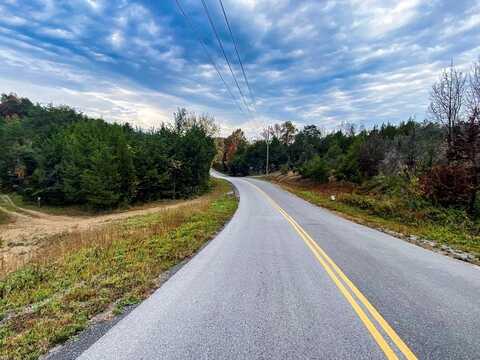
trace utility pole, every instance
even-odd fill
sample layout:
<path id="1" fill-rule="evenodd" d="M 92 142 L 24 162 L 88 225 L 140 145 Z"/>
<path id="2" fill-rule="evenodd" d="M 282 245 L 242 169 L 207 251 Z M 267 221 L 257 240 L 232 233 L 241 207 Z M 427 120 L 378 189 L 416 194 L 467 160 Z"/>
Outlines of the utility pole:
<path id="1" fill-rule="evenodd" d="M 270 126 L 267 126 L 266 144 L 266 176 L 268 176 L 269 172 L 269 142 L 270 130 Z"/>

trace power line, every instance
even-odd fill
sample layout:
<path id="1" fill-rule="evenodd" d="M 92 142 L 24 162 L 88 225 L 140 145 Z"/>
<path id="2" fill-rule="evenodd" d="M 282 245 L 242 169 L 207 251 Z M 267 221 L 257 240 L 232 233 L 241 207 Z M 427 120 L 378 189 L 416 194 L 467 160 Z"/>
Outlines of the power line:
<path id="1" fill-rule="evenodd" d="M 243 63 L 239 54 L 237 43 L 233 34 L 224 5 L 222 0 L 219 0 L 219 1 L 224 17 L 226 23 L 231 37 L 238 60 L 242 71 L 245 82 L 249 91 L 250 96 L 255 109 L 255 98 L 246 74 L 246 72 L 244 68 Z"/>
<path id="2" fill-rule="evenodd" d="M 201 0 L 203 5 L 203 7 L 208 18 L 210 24 L 213 30 L 215 36 L 220 47 L 229 69 L 231 73 L 238 90 L 241 96 L 243 102 L 248 111 L 250 111 L 250 109 L 245 99 L 245 96 L 242 91 L 237 80 L 236 76 L 233 71 L 229 60 L 227 56 L 221 40 L 213 21 L 209 11 L 206 3 L 205 0 Z"/>
<path id="3" fill-rule="evenodd" d="M 215 69 L 218 75 L 222 81 L 226 88 L 229 94 L 232 98 L 235 104 L 240 110 L 243 114 L 244 112 L 230 88 L 221 73 L 208 48 L 204 40 L 198 35 L 199 33 L 185 12 L 179 1 L 180 0 L 175 0 L 176 4 L 191 30 L 196 36 L 206 54 L 208 59 Z"/>
<path id="4" fill-rule="evenodd" d="M 220 5 L 222 10 L 227 27 L 229 31 L 232 42 L 233 42 L 238 61 L 240 65 L 245 82 L 249 91 L 250 96 L 255 113 L 256 113 L 256 103 L 255 98 L 243 65 L 238 49 L 237 43 L 233 34 L 224 5 L 222 0 L 219 0 Z M 270 153 L 269 144 L 270 131 L 270 127 L 268 124 L 267 128 L 266 145 L 266 163 L 265 172 L 268 177 L 269 174 L 269 157 Z"/>

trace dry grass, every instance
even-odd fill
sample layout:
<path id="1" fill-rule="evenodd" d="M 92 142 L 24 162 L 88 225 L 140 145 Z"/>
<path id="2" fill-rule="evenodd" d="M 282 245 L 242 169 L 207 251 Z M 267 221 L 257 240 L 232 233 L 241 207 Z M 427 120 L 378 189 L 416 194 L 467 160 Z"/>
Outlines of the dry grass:
<path id="1" fill-rule="evenodd" d="M 27 263 L 33 261 L 41 261 L 42 257 L 51 259 L 73 247 L 81 247 L 85 244 L 98 243 L 103 243 L 105 238 L 120 238 L 122 234 L 117 234 L 118 228 L 117 224 L 126 219 L 131 217 L 162 213 L 168 209 L 168 214 L 173 214 L 172 209 L 178 207 L 184 209 L 195 206 L 200 206 L 212 196 L 212 194 L 206 194 L 189 200 L 169 200 L 161 202 L 154 202 L 131 208 L 128 212 L 118 212 L 86 217 L 59 216 L 17 207 L 12 203 L 10 198 L 0 195 L 0 201 L 4 200 L 3 205 L 10 207 L 11 214 L 15 219 L 15 223 L 7 227 L 0 227 L 0 238 L 2 243 L 0 247 L 0 278 L 7 273 L 15 270 Z"/>
<path id="2" fill-rule="evenodd" d="M 214 190 L 193 205 L 187 205 L 125 220 L 97 230 L 67 234 L 57 237 L 49 245 L 36 251 L 27 264 L 5 276 L 0 283 L 0 359 L 36 359 L 51 347 L 64 341 L 88 325 L 90 319 L 115 305 L 118 311 L 123 305 L 137 302 L 149 295 L 158 284 L 156 280 L 161 273 L 193 254 L 230 218 L 237 206 L 236 197 L 227 194 L 231 187 L 226 183 L 217 181 Z"/>
<path id="3" fill-rule="evenodd" d="M 161 235 L 178 226 L 187 217 L 198 211 L 204 211 L 210 203 L 212 195 L 208 195 L 192 204 L 188 201 L 174 209 L 162 209 L 155 213 L 148 216 L 139 216 L 128 219 L 122 222 L 114 222 L 101 227 L 82 231 L 69 232 L 55 235 L 42 241 L 42 246 L 37 248 L 33 248 L 24 256 L 12 256 L 0 258 L 0 278 L 11 272 L 19 269 L 28 264 L 34 264 L 39 266 L 46 265 L 58 259 L 64 258 L 67 255 L 95 244 L 97 248 L 104 249 L 112 245 L 112 242 L 122 240 L 129 239 L 133 241 L 139 241 L 154 235 Z M 142 226 L 135 226 L 136 223 L 142 224 Z"/>

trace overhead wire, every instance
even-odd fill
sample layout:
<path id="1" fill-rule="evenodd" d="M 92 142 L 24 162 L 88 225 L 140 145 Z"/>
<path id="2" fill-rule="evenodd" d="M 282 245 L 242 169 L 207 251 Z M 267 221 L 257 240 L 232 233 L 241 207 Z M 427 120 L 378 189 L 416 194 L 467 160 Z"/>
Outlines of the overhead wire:
<path id="1" fill-rule="evenodd" d="M 231 73 L 237 88 L 241 96 L 241 98 L 245 106 L 249 112 L 251 111 L 246 100 L 245 101 L 246 98 L 239 84 L 236 76 L 232 68 L 229 60 L 218 32 L 209 11 L 206 3 L 205 0 L 201 0 L 202 4 L 214 34 L 220 47 L 229 69 Z"/>
<path id="2" fill-rule="evenodd" d="M 255 106 L 256 102 L 255 101 L 255 97 L 252 90 L 242 61 L 239 52 L 236 39 L 235 39 L 229 20 L 222 0 L 218 0 L 221 7 L 226 24 L 229 31 L 230 36 L 234 45 L 234 47 L 237 57 L 238 61 L 240 65 L 243 76 L 244 79 L 247 86 L 254 109 L 254 111 L 256 111 Z"/>
<path id="3" fill-rule="evenodd" d="M 240 110 L 243 114 L 245 112 L 240 105 L 237 100 L 223 76 L 218 66 L 210 53 L 207 45 L 204 40 L 200 37 L 199 33 L 191 21 L 178 0 L 175 0 L 176 4 L 182 15 L 185 19 L 187 24 L 190 28 L 192 32 L 196 35 L 197 39 L 200 43 L 210 62 L 216 71 L 218 75 L 222 81 L 229 94 L 233 100 L 235 104 Z M 247 108 L 249 111 L 248 107 Z"/>

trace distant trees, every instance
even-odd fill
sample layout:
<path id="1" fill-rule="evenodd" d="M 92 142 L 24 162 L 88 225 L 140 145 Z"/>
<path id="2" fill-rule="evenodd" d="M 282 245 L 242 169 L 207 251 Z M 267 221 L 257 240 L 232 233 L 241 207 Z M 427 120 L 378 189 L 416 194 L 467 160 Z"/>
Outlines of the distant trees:
<path id="1" fill-rule="evenodd" d="M 160 129 L 146 132 L 134 129 L 128 125 L 109 124 L 101 120 L 88 118 L 67 107 L 58 107 L 33 105 L 28 100 L 14 99 L 10 96 L 2 96 L 1 110 L 8 108 L 8 115 L 0 116 L 0 187 L 7 191 L 16 191 L 31 199 L 41 197 L 43 202 L 53 204 L 79 204 L 98 209 L 115 207 L 121 204 L 164 198 L 182 197 L 203 191 L 208 185 L 209 171 L 215 152 L 213 136 L 216 131 L 214 120 L 207 116 L 197 116 L 181 109 L 176 113 L 173 126 L 163 124 Z M 10 104 L 21 104 L 20 109 Z"/>
<path id="2" fill-rule="evenodd" d="M 452 65 L 443 71 L 431 90 L 429 112 L 430 118 L 422 122 L 410 119 L 397 125 L 387 124 L 357 131 L 353 125 L 345 124 L 338 130 L 326 134 L 313 124 L 297 130 L 291 122 L 276 124 L 268 128 L 270 151 L 270 170 L 292 171 L 321 183 L 343 181 L 364 185 L 374 181 L 384 182 L 387 178 L 386 184 L 397 184 L 399 192 L 408 191 L 422 196 L 422 201 L 428 200 L 444 206 L 463 207 L 473 214 L 480 205 L 477 200 L 480 187 L 480 60 L 475 62 L 470 72 L 464 73 Z M 241 146 L 237 146 L 223 159 L 222 168 L 234 175 L 243 175 L 265 173 L 267 132 L 263 131 L 263 140 L 248 142 L 242 137 Z M 243 134 L 239 128 L 224 143 L 231 143 L 236 134 Z M 411 186 L 411 189 L 401 189 L 398 183 L 405 187 Z"/>

